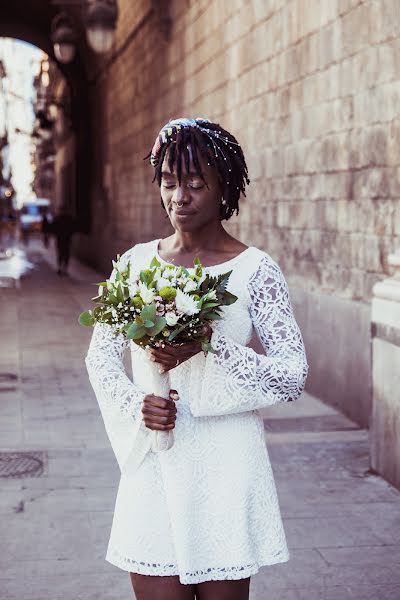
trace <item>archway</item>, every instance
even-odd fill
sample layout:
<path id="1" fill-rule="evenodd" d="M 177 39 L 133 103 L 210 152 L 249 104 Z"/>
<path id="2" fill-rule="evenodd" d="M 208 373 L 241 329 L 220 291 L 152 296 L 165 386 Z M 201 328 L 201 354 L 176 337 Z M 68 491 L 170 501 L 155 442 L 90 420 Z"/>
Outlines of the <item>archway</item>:
<path id="1" fill-rule="evenodd" d="M 76 58 L 68 65 L 57 64 L 57 70 L 53 69 L 53 73 L 63 85 L 58 86 L 58 97 L 49 96 L 45 112 L 41 111 L 41 116 L 47 118 L 49 109 L 52 104 L 54 121 L 67 117 L 71 134 L 64 144 L 65 148 L 57 158 L 57 168 L 56 203 L 64 202 L 66 196 L 76 218 L 79 230 L 86 233 L 90 230 L 90 201 L 89 186 L 91 165 L 90 160 L 90 147 L 91 131 L 89 113 L 89 99 L 85 60 L 85 47 L 79 44 Z M 60 10 L 59 3 L 48 0 L 14 0 L 13 2 L 3 3 L 0 8 L 0 37 L 11 37 L 31 43 L 39 48 L 48 55 L 50 64 L 56 64 L 50 37 L 52 19 Z M 67 9 L 73 16 L 79 38 L 84 39 L 81 35 L 83 29 L 77 7 L 72 6 Z"/>

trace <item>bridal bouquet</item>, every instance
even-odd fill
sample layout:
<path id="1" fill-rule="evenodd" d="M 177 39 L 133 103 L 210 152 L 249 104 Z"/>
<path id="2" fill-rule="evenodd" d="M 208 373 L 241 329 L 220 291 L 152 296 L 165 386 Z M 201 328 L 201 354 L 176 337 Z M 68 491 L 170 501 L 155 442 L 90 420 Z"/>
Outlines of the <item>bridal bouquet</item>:
<path id="1" fill-rule="evenodd" d="M 113 263 L 114 270 L 111 277 L 104 282 L 99 283 L 98 295 L 92 299 L 97 305 L 94 309 L 83 312 L 79 318 L 80 325 L 92 326 L 96 323 L 105 323 L 111 326 L 115 334 L 121 334 L 144 349 L 151 347 L 163 347 L 167 344 L 179 344 L 197 340 L 205 353 L 213 351 L 211 344 L 202 331 L 205 324 L 222 318 L 221 307 L 233 304 L 238 298 L 226 289 L 232 271 L 213 277 L 206 273 L 199 259 L 195 257 L 193 273 L 189 273 L 187 268 L 167 263 L 161 264 L 154 256 L 148 268 L 138 272 L 128 259 L 118 257 Z M 168 373 L 161 374 L 155 364 L 149 360 L 154 376 L 154 394 L 168 398 L 170 386 Z M 168 450 L 173 444 L 173 431 L 153 431 L 153 450 Z"/>

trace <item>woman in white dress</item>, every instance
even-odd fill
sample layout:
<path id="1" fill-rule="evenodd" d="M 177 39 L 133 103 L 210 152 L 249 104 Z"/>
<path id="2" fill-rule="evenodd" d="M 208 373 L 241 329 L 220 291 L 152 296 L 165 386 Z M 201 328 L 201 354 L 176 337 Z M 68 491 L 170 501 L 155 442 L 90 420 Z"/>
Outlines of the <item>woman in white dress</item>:
<path id="1" fill-rule="evenodd" d="M 122 336 L 114 337 L 108 325 L 96 325 L 86 360 L 89 376 L 100 406 L 107 431 L 121 470 L 121 477 L 106 560 L 129 573 L 137 600 L 248 600 L 250 578 L 262 566 L 288 561 L 289 557 L 272 470 L 265 445 L 263 422 L 258 409 L 278 402 L 296 400 L 303 389 L 307 371 L 303 341 L 292 311 L 286 282 L 278 265 L 263 251 L 252 246 L 248 247 L 227 233 L 221 223 L 238 210 L 239 197 L 249 182 L 243 152 L 235 137 L 220 126 L 205 119 L 175 119 L 162 128 L 149 155 L 161 193 L 161 202 L 175 231 L 170 237 L 136 245 L 125 253 L 137 270 L 147 267 L 153 258 L 191 268 L 195 255 L 215 275 L 232 271 L 227 289 L 238 296 L 237 302 L 223 309 L 223 319 L 205 330 L 215 351 L 205 356 L 197 342 L 147 351 L 131 343 L 133 381 L 126 375 L 122 360 L 129 343 Z M 151 357 L 161 372 L 169 371 L 171 386 L 169 398 L 154 396 L 147 368 Z M 149 441 L 151 430 L 174 430 L 175 444 L 168 451 L 152 452 Z M 266 354 L 256 353 L 249 345 L 255 329 Z"/>

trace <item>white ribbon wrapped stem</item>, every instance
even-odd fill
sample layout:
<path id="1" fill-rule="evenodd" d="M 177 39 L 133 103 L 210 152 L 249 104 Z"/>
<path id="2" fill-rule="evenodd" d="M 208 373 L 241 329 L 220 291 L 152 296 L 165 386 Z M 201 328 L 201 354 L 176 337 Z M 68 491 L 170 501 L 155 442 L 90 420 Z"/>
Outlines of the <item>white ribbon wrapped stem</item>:
<path id="1" fill-rule="evenodd" d="M 159 365 L 149 359 L 150 366 L 150 370 L 152 374 L 152 391 L 154 395 L 164 398 L 169 399 L 170 385 L 170 378 L 168 372 L 164 373 L 159 373 Z M 151 447 L 154 452 L 157 452 L 169 450 L 174 444 L 174 437 L 173 430 L 161 431 L 152 430 L 151 435 Z"/>

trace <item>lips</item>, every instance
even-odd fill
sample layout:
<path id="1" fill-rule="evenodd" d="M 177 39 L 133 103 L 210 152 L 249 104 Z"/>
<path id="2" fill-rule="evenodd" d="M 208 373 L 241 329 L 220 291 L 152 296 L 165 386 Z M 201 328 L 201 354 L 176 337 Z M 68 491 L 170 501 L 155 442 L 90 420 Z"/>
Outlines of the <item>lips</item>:
<path id="1" fill-rule="evenodd" d="M 175 215 L 180 216 L 186 216 L 193 215 L 194 213 L 193 211 L 181 210 L 174 210 Z"/>

